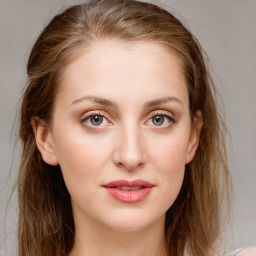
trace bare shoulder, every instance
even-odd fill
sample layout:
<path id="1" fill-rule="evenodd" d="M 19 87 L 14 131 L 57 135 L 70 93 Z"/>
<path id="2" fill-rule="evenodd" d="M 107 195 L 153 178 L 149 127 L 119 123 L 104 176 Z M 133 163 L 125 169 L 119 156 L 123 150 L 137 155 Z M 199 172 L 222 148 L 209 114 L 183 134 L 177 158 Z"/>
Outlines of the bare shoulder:
<path id="1" fill-rule="evenodd" d="M 249 247 L 245 248 L 238 253 L 237 256 L 256 256 L 256 247 Z"/>

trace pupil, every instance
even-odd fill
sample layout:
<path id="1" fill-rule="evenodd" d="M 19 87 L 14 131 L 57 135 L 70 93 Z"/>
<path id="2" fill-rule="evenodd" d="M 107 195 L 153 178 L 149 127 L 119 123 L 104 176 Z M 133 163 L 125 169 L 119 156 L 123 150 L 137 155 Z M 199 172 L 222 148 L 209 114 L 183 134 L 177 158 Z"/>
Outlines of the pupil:
<path id="1" fill-rule="evenodd" d="M 92 117 L 91 116 L 91 121 L 93 125 L 100 125 L 101 124 L 103 120 L 102 116 L 96 115 Z"/>
<path id="2" fill-rule="evenodd" d="M 164 120 L 165 119 L 161 116 L 155 116 L 153 120 L 153 122 L 155 125 L 159 125 L 163 124 Z"/>

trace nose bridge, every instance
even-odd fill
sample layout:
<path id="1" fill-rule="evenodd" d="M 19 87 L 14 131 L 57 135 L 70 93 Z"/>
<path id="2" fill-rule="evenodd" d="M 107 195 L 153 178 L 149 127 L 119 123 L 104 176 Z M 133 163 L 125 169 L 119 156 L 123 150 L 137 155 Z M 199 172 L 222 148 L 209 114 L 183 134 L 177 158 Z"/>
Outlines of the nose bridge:
<path id="1" fill-rule="evenodd" d="M 134 170 L 138 167 L 143 165 L 145 160 L 145 154 L 143 144 L 142 135 L 140 129 L 140 128 L 136 123 L 130 122 L 120 127 L 118 138 L 119 143 L 115 153 L 115 160 L 116 164 L 120 165 L 130 170 Z"/>

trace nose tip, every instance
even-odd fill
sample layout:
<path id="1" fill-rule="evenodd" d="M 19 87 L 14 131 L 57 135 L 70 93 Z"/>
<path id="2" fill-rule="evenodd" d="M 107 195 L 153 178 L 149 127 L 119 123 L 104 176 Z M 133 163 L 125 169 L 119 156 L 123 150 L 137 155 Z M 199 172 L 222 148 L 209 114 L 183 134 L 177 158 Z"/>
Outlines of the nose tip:
<path id="1" fill-rule="evenodd" d="M 118 139 L 119 143 L 116 144 L 116 148 L 114 153 L 113 158 L 115 165 L 124 169 L 131 171 L 137 170 L 145 165 L 145 154 L 141 137 L 136 134 L 132 133 L 127 134 L 126 132 L 119 140 Z"/>
<path id="2" fill-rule="evenodd" d="M 133 171 L 138 169 L 140 168 L 145 164 L 139 159 L 132 156 L 122 156 L 122 159 L 120 161 L 116 162 L 116 164 L 117 166 L 125 169 L 129 171 Z"/>

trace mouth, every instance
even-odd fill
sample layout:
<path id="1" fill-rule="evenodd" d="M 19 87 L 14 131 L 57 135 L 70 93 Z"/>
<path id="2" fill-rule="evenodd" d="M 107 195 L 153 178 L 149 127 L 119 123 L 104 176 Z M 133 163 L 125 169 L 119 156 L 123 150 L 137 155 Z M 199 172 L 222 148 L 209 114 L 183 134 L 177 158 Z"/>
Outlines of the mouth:
<path id="1" fill-rule="evenodd" d="M 149 195 L 152 190 L 154 186 L 154 185 L 146 181 L 142 180 L 136 180 L 132 181 L 124 180 L 118 180 L 111 182 L 103 186 L 108 191 L 111 196 L 120 201 L 124 203 L 134 203 L 138 202 L 142 200 L 147 196 Z"/>
<path id="2" fill-rule="evenodd" d="M 143 188 L 142 186 L 129 187 L 125 186 L 116 186 L 118 187 L 114 187 L 117 189 L 127 191 L 132 191 L 137 190 Z"/>

